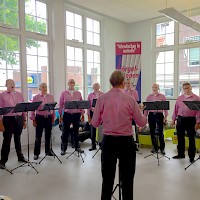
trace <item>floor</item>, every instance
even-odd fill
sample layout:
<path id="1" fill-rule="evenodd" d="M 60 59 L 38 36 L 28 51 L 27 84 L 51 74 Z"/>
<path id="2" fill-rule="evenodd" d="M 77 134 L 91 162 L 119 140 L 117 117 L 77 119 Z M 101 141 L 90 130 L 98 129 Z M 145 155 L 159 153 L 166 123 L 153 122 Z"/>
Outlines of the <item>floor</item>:
<path id="1" fill-rule="evenodd" d="M 68 153 L 64 156 L 60 156 L 60 142 L 57 138 L 53 144 L 53 149 L 63 163 L 61 165 L 57 158 L 47 157 L 39 164 L 33 166 L 39 171 L 38 175 L 33 168 L 27 165 L 14 170 L 12 175 L 5 170 L 0 170 L 0 195 L 7 195 L 13 200 L 53 200 L 57 199 L 68 200 L 99 200 L 101 191 L 100 150 L 93 159 L 92 157 L 95 152 L 89 152 L 90 140 L 87 140 L 80 146 L 85 150 L 86 156 L 83 163 L 80 156 L 79 158 L 73 155 L 67 159 L 65 158 L 73 151 L 72 147 L 68 149 Z M 134 187 L 134 200 L 145 200 L 149 199 L 156 200 L 195 200 L 199 198 L 200 194 L 200 159 L 186 170 L 184 169 L 190 164 L 187 155 L 185 159 L 179 160 L 168 159 L 164 157 L 159 159 L 160 166 L 158 166 L 158 160 L 152 156 L 145 158 L 144 157 L 150 154 L 150 148 L 139 147 L 142 154 L 137 154 L 137 163 Z M 166 142 L 166 156 L 171 157 L 176 154 L 176 146 L 170 140 Z M 21 164 L 17 161 L 15 152 L 14 151 L 10 153 L 9 161 L 7 163 L 7 168 L 12 169 Z M 118 200 L 118 187 L 113 196 Z M 30 159 L 32 162 L 32 156 L 33 148 L 30 146 Z M 27 155 L 27 149 L 24 149 L 24 154 Z M 43 156 L 43 152 L 40 157 L 40 160 Z M 197 153 L 196 158 L 200 157 Z M 115 185 L 117 184 L 117 175 Z"/>

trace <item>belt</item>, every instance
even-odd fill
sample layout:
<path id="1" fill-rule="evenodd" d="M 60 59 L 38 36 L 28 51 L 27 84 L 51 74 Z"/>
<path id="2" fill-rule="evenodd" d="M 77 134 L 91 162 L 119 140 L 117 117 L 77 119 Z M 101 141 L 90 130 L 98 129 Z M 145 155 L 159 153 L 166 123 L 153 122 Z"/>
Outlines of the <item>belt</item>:
<path id="1" fill-rule="evenodd" d="M 36 116 L 46 118 L 48 118 L 52 115 L 39 115 L 37 114 Z"/>
<path id="2" fill-rule="evenodd" d="M 179 118 L 196 118 L 196 116 L 182 116 L 178 115 Z"/>
<path id="3" fill-rule="evenodd" d="M 18 118 L 23 116 L 21 115 L 17 115 L 13 116 L 2 116 L 5 118 Z"/>
<path id="4" fill-rule="evenodd" d="M 164 114 L 160 112 L 150 112 L 148 113 L 154 115 L 159 114 Z"/>

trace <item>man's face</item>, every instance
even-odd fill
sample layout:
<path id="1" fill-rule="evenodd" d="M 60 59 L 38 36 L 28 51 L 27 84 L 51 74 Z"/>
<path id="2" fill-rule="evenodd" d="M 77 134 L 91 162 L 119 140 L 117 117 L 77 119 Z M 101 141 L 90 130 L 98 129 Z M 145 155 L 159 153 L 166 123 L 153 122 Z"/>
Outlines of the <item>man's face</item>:
<path id="1" fill-rule="evenodd" d="M 42 94 L 46 94 L 47 92 L 47 85 L 46 84 L 42 84 L 40 87 L 40 90 Z"/>
<path id="2" fill-rule="evenodd" d="M 192 87 L 189 85 L 184 85 L 183 88 L 183 90 L 186 95 L 190 95 L 192 91 Z"/>
<path id="3" fill-rule="evenodd" d="M 68 83 L 69 88 L 70 90 L 74 90 L 75 85 L 75 81 L 72 79 L 70 79 Z"/>
<path id="4" fill-rule="evenodd" d="M 99 84 L 94 84 L 93 89 L 95 91 L 99 91 L 100 87 Z"/>
<path id="5" fill-rule="evenodd" d="M 158 93 L 159 88 L 157 84 L 153 84 L 152 87 L 153 94 L 154 93 Z"/>
<path id="6" fill-rule="evenodd" d="M 126 81 L 125 84 L 126 89 L 130 89 L 131 87 L 131 82 L 130 81 Z"/>
<path id="7" fill-rule="evenodd" d="M 8 91 L 11 91 L 15 89 L 15 84 L 13 80 L 7 80 L 6 85 Z"/>

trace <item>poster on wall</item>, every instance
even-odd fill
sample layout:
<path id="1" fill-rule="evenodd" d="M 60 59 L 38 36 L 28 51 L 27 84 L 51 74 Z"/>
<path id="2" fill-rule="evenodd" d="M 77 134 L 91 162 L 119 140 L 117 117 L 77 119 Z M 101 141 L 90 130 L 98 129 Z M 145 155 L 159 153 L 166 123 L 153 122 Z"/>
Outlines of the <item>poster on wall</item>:
<path id="1" fill-rule="evenodd" d="M 139 96 L 139 100 L 141 101 L 141 42 L 118 42 L 115 44 L 116 54 L 116 69 L 121 69 L 125 74 L 126 79 L 130 79 L 133 86 L 137 91 Z"/>

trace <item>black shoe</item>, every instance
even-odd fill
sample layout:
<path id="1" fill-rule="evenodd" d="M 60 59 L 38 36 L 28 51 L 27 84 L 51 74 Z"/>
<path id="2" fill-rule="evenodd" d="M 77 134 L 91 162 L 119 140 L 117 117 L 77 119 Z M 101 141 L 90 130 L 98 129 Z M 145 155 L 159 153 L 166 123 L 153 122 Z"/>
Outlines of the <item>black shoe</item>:
<path id="1" fill-rule="evenodd" d="M 180 159 L 185 158 L 185 155 L 177 155 L 172 157 L 174 159 Z"/>
<path id="2" fill-rule="evenodd" d="M 194 162 L 194 158 L 192 158 L 194 157 L 190 158 L 190 162 L 193 163 Z"/>
<path id="3" fill-rule="evenodd" d="M 161 154 L 164 155 L 165 155 L 165 150 L 161 150 Z"/>
<path id="4" fill-rule="evenodd" d="M 36 160 L 40 157 L 38 155 L 34 155 L 33 159 Z"/>
<path id="5" fill-rule="evenodd" d="M 50 151 L 51 152 L 45 154 L 48 156 L 54 156 L 54 153 Z"/>
<path id="6" fill-rule="evenodd" d="M 65 155 L 67 153 L 65 151 L 61 151 L 61 155 Z"/>
<path id="7" fill-rule="evenodd" d="M 27 162 L 27 159 L 23 158 L 25 157 L 22 157 L 18 158 L 18 161 L 21 162 Z"/>
<path id="8" fill-rule="evenodd" d="M 96 150 L 96 146 L 92 146 L 89 150 L 90 151 Z"/>
<path id="9" fill-rule="evenodd" d="M 151 151 L 151 153 L 156 153 L 157 151 L 154 147 Z"/>
<path id="10" fill-rule="evenodd" d="M 5 169 L 5 164 L 1 162 L 0 163 L 0 169 Z"/>

